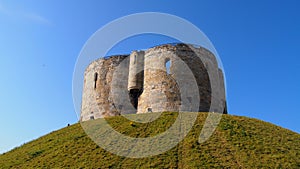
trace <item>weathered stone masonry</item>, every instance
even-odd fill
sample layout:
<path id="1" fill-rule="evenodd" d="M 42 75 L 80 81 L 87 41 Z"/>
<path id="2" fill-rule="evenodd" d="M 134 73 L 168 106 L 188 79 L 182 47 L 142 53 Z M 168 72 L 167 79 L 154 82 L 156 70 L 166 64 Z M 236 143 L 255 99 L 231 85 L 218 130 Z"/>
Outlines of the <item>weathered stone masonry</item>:
<path id="1" fill-rule="evenodd" d="M 174 45 L 168 44 L 151 48 L 145 51 L 134 51 L 129 55 L 121 55 L 108 57 L 99 59 L 93 62 L 86 68 L 84 76 L 84 83 L 82 100 L 81 121 L 129 113 L 140 113 L 170 111 L 196 111 L 208 112 L 210 109 L 213 104 L 216 109 L 210 111 L 222 113 L 227 113 L 226 106 L 225 91 L 223 74 L 222 70 L 218 68 L 217 60 L 213 54 L 205 48 L 192 46 L 183 44 L 178 44 Z M 197 104 L 197 108 L 191 110 L 189 104 L 192 104 L 196 99 L 201 101 Z M 214 81 L 219 80 L 219 86 L 211 85 L 210 81 Z M 199 91 L 189 90 L 195 88 L 195 83 Z M 165 65 L 170 62 L 169 70 Z M 211 90 L 217 91 L 213 96 Z"/>

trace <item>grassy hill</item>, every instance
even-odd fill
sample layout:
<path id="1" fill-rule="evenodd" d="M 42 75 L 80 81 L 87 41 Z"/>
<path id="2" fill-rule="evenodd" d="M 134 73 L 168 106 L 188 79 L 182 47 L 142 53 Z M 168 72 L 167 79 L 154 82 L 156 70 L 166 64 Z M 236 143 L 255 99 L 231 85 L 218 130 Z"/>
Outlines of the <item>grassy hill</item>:
<path id="1" fill-rule="evenodd" d="M 0 156 L 0 168 L 293 168 L 300 168 L 300 134 L 295 133 L 286 129 L 256 119 L 227 115 L 223 115 L 222 119 L 214 133 L 209 140 L 201 144 L 198 143 L 198 138 L 204 122 L 208 113 L 199 113 L 196 123 L 185 139 L 172 149 L 160 155 L 140 159 L 120 157 L 104 150 L 93 142 L 85 133 L 80 124 L 75 124 L 53 132 L 40 138 L 25 144 L 1 155 Z M 173 124 L 175 118 L 179 114 L 175 113 L 163 113 L 159 119 L 147 124 L 137 123 L 131 124 L 127 119 L 120 117 L 112 117 L 107 119 L 111 125 L 120 132 L 133 137 L 146 137 L 160 133 Z M 92 121 L 95 123 L 102 119 Z"/>

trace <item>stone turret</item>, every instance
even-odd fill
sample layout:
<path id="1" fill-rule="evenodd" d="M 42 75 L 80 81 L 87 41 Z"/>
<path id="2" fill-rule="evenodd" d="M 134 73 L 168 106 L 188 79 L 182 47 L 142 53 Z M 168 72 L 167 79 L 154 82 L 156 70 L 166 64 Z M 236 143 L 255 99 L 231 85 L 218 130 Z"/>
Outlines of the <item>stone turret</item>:
<path id="1" fill-rule="evenodd" d="M 133 51 L 130 55 L 129 71 L 128 84 L 128 91 L 132 90 L 133 89 L 142 90 L 143 86 L 144 74 L 144 58 L 145 52 L 143 51 Z"/>
<path id="2" fill-rule="evenodd" d="M 141 94 L 143 90 L 144 72 L 144 56 L 145 52 L 143 51 L 133 51 L 130 55 L 129 71 L 128 80 L 128 92 L 130 97 L 130 101 L 133 106 L 137 109 L 138 101 L 138 99 Z"/>

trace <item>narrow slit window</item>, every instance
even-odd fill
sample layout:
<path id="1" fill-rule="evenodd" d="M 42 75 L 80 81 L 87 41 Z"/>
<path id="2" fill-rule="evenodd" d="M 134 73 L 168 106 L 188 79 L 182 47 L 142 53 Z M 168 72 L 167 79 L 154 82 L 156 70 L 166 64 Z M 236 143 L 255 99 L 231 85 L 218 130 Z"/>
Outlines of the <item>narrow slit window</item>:
<path id="1" fill-rule="evenodd" d="M 165 64 L 166 70 L 166 72 L 169 76 L 170 72 L 171 62 L 169 58 L 167 59 L 166 60 Z"/>
<path id="2" fill-rule="evenodd" d="M 98 75 L 97 71 L 94 75 L 94 89 L 96 89 L 97 85 Z"/>
<path id="3" fill-rule="evenodd" d="M 134 55 L 134 64 L 136 64 L 136 61 L 137 55 Z"/>

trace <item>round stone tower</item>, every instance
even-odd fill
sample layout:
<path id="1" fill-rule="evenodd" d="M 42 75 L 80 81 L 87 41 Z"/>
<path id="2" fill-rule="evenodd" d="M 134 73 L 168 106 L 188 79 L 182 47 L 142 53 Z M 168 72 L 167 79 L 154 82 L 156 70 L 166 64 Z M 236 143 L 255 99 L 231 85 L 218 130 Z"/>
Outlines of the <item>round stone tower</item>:
<path id="1" fill-rule="evenodd" d="M 218 63 L 215 56 L 208 50 L 204 48 L 185 44 L 168 44 L 158 46 L 142 51 L 134 51 L 129 55 L 121 55 L 108 57 L 99 59 L 91 63 L 87 68 L 84 75 L 84 83 L 82 101 L 81 121 L 123 114 L 172 111 L 179 112 L 189 111 L 188 112 L 209 112 L 227 113 L 224 78 L 222 70 L 218 68 Z"/>
<path id="2" fill-rule="evenodd" d="M 145 54 L 144 69 L 144 85 L 143 92 L 138 101 L 138 106 L 137 113 L 155 112 L 170 111 L 179 111 L 180 103 L 181 103 L 180 92 L 178 85 L 174 77 L 174 67 L 173 63 L 175 62 L 176 58 L 173 48 L 167 48 L 172 46 L 161 46 L 146 50 Z"/>
<path id="3" fill-rule="evenodd" d="M 109 116 L 119 115 L 118 107 L 116 107 L 113 101 L 113 96 L 111 92 L 111 86 L 114 72 L 117 66 L 124 60 L 129 55 L 118 55 L 99 59 L 91 63 L 86 69 L 84 75 L 84 82 L 82 99 L 81 114 L 80 118 L 82 122 L 83 121 L 100 118 L 104 117 Z M 128 72 L 125 65 L 123 70 Z M 128 70 L 128 63 L 126 64 Z"/>
<path id="4" fill-rule="evenodd" d="M 214 55 L 209 51 L 204 48 L 183 44 L 179 44 L 173 45 L 169 44 L 155 47 L 149 49 L 145 51 L 144 72 L 144 87 L 143 92 L 138 101 L 138 109 L 137 113 L 171 111 L 199 111 L 206 112 L 211 111 L 223 113 L 225 97 L 224 81 L 222 72 L 218 67 L 217 61 Z M 212 93 L 212 89 L 214 89 L 215 93 Z M 212 81 L 217 83 L 211 83 Z"/>

